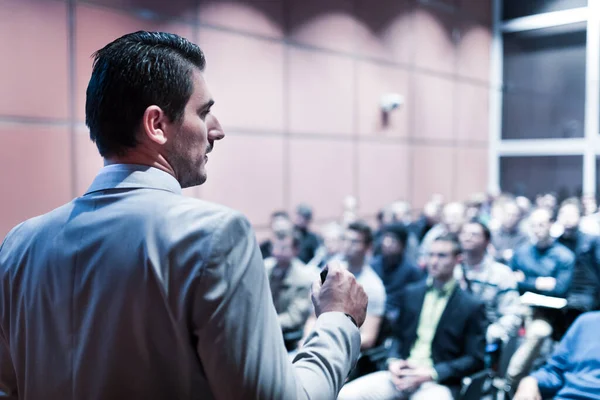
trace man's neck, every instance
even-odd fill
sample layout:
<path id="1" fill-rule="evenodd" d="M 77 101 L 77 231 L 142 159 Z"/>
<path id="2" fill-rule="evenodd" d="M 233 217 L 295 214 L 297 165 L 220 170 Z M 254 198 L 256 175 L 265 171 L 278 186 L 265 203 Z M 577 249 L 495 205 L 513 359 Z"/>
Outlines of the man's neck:
<path id="1" fill-rule="evenodd" d="M 174 170 L 168 162 L 162 155 L 151 148 L 139 144 L 135 151 L 130 151 L 123 155 L 104 158 L 104 165 L 106 166 L 114 164 L 131 164 L 144 165 L 156 168 L 168 173 L 177 179 L 178 178 Z"/>
<path id="2" fill-rule="evenodd" d="M 442 277 L 434 278 L 432 283 L 433 287 L 439 290 L 440 290 L 449 282 L 450 282 L 453 277 L 451 276 L 447 276 L 449 277 Z"/>
<path id="3" fill-rule="evenodd" d="M 348 270 L 355 275 L 361 272 L 364 266 L 365 257 L 361 257 L 357 257 L 356 259 L 352 260 L 348 260 Z"/>
<path id="4" fill-rule="evenodd" d="M 545 239 L 547 240 L 540 241 L 534 245 L 539 250 L 545 250 L 551 247 L 553 243 L 553 240 L 551 239 Z"/>
<path id="5" fill-rule="evenodd" d="M 464 265 L 467 267 L 472 268 L 476 268 L 482 263 L 484 259 L 486 254 L 485 252 L 471 251 L 469 252 L 464 252 Z"/>

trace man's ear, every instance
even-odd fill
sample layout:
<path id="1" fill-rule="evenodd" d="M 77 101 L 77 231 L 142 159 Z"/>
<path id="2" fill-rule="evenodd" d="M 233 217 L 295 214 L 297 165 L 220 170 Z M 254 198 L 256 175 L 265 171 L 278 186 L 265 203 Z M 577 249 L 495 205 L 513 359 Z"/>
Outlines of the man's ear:
<path id="1" fill-rule="evenodd" d="M 147 108 L 143 114 L 141 127 L 144 135 L 154 143 L 161 145 L 163 145 L 167 142 L 167 138 L 165 130 L 168 121 L 167 117 L 162 109 L 156 105 L 152 105 Z"/>

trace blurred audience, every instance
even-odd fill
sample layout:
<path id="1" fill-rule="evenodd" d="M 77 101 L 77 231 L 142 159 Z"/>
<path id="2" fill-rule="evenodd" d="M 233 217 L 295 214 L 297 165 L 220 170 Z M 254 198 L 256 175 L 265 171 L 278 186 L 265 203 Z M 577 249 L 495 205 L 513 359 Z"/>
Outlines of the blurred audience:
<path id="1" fill-rule="evenodd" d="M 454 271 L 460 260 L 460 245 L 454 235 L 442 235 L 432 241 L 427 259 L 429 276 L 427 281 L 411 285 L 404 291 L 399 319 L 393 326 L 393 334 L 397 341 L 388 361 L 388 370 L 369 374 L 345 385 L 337 398 L 341 400 L 354 399 L 452 399 L 457 396 L 462 378 L 480 370 L 484 364 L 485 332 L 487 325 L 483 303 L 461 289 L 453 277 Z"/>
<path id="2" fill-rule="evenodd" d="M 307 334 L 314 324 L 313 311 L 308 298 L 311 284 L 328 263 L 340 262 L 354 274 L 369 296 L 367 319 L 361 330 L 363 356 L 340 395 L 340 399 L 383 398 L 452 398 L 457 395 L 461 380 L 483 368 L 483 347 L 486 341 L 507 352 L 506 387 L 509 392 L 519 387 L 518 397 L 551 393 L 587 393 L 578 380 L 585 370 L 567 363 L 559 372 L 555 355 L 544 368 L 519 382 L 550 355 L 553 343 L 559 340 L 578 316 L 582 315 L 562 342 L 574 341 L 577 324 L 600 307 L 600 218 L 594 195 L 567 199 L 558 208 L 555 194 L 546 193 L 536 197 L 535 206 L 525 197 L 502 193 L 485 195 L 475 193 L 464 203 L 452 202 L 444 205 L 442 196 L 434 195 L 424 206 L 420 214 L 413 214 L 411 203 L 398 200 L 382 208 L 376 219 L 377 228 L 374 234 L 367 224 L 359 220 L 358 201 L 354 196 L 344 197 L 341 218 L 321 227 L 322 242 L 310 228 L 313 212 L 309 205 L 298 206 L 293 223 L 285 211 L 274 212 L 271 219 L 271 238 L 261 244 L 277 311 L 281 314 L 282 328 L 288 349 L 297 346 L 298 332 Z M 557 389 L 547 372 L 563 374 L 564 388 Z M 551 306 L 551 298 L 563 298 L 567 306 Z M 531 298 L 527 292 L 552 297 Z M 308 265 L 303 264 L 301 257 L 310 258 Z"/>
<path id="3" fill-rule="evenodd" d="M 283 333 L 301 331 L 312 310 L 312 305 L 309 294 L 312 284 L 318 275 L 317 270 L 306 266 L 297 258 L 300 244 L 300 237 L 295 233 L 290 232 L 284 235 L 274 238 L 272 242 L 272 257 L 265 259 L 264 263 L 269 281 L 274 304 Z M 295 343 L 286 343 L 289 350 L 295 347 Z"/>

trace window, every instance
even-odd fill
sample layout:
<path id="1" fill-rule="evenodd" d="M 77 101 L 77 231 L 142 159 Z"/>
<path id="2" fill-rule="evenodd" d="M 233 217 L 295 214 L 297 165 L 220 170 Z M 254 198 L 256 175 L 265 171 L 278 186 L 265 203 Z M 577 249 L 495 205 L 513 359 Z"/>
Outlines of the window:
<path id="1" fill-rule="evenodd" d="M 586 23 L 577 23 L 556 27 L 504 34 L 504 81 L 502 113 L 502 139 L 579 138 L 584 136 L 586 41 Z"/>
<path id="2" fill-rule="evenodd" d="M 505 20 L 542 13 L 564 10 L 573 8 L 586 7 L 588 0 L 503 0 L 503 19 Z"/>
<path id="3" fill-rule="evenodd" d="M 506 156 L 500 157 L 500 183 L 502 191 L 525 196 L 532 199 L 538 194 L 548 192 L 555 192 L 560 200 L 573 196 L 580 196 L 582 191 L 583 173 L 583 156 Z"/>

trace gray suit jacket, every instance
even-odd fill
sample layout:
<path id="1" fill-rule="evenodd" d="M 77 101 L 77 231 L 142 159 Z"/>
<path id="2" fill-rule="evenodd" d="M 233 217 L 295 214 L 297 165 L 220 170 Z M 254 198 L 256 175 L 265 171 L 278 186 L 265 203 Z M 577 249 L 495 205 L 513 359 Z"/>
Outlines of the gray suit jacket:
<path id="1" fill-rule="evenodd" d="M 341 313 L 328 313 L 321 316 L 308 342 L 292 364 L 288 359 L 259 248 L 249 223 L 241 214 L 221 206 L 183 196 L 178 182 L 169 174 L 150 167 L 129 165 L 113 165 L 103 168 L 85 195 L 49 213 L 24 222 L 9 232 L 0 249 L 0 389 L 13 398 L 54 400 L 135 399 L 334 399 L 358 356 L 360 341 L 358 329 Z"/>

